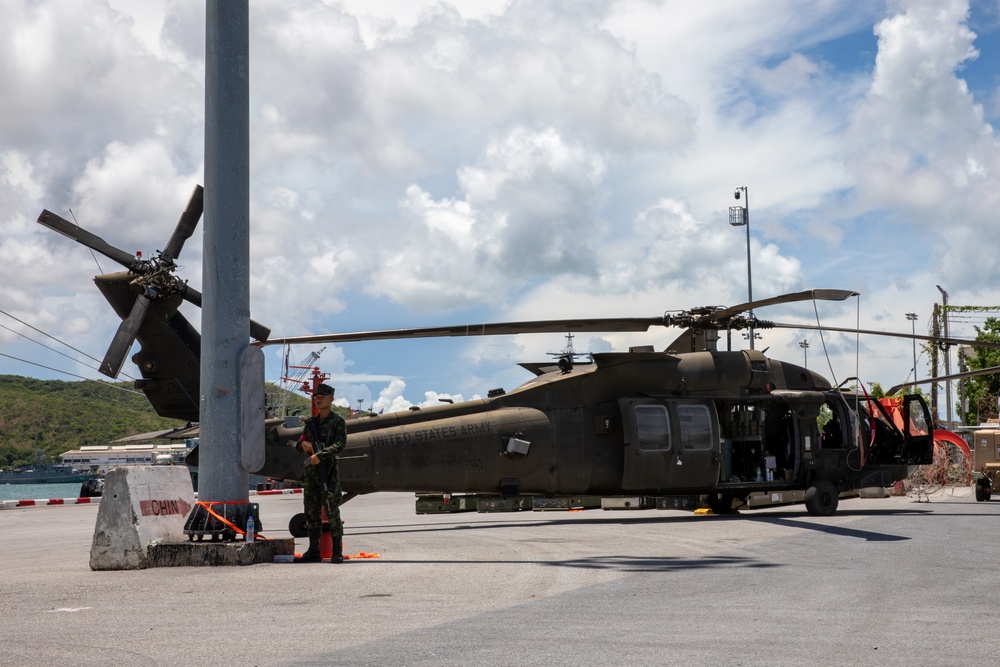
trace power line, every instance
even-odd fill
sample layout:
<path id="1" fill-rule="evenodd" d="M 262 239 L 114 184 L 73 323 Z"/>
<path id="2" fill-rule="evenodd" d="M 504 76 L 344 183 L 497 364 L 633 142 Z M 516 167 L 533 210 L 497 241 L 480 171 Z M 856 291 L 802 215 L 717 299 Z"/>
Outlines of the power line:
<path id="1" fill-rule="evenodd" d="M 80 354 L 100 364 L 100 360 L 83 351 L 76 348 L 24 321 L 1 309 L 0 313 L 35 331 Z M 3 328 L 34 343 L 63 356 L 77 363 L 83 363 L 78 360 L 62 352 L 31 338 L 4 325 L 0 325 Z M 135 378 L 125 373 L 120 373 L 129 379 L 134 380 Z M 95 367 L 87 366 L 96 370 L 99 370 Z M 70 375 L 74 374 L 66 373 Z"/>
<path id="2" fill-rule="evenodd" d="M 0 308 L 0 313 L 14 320 L 51 339 L 99 363 L 100 363 L 100 360 L 72 346 L 20 319 L 1 309 Z M 27 339 L 37 343 L 37 342 L 29 338 Z"/>
<path id="3" fill-rule="evenodd" d="M 72 361 L 80 363 L 78 359 L 71 357 L 71 356 L 52 347 L 35 340 L 24 334 L 4 325 L 0 324 L 0 328 L 4 329 L 31 342 L 35 343 L 49 350 L 67 358 Z"/>
<path id="4" fill-rule="evenodd" d="M 119 386 L 113 383 L 101 381 L 58 369 L 3 353 L 0 353 L 0 356 L 31 365 L 62 374 L 78 378 L 83 380 L 95 382 L 120 390 L 130 393 L 142 395 L 143 392 Z"/>

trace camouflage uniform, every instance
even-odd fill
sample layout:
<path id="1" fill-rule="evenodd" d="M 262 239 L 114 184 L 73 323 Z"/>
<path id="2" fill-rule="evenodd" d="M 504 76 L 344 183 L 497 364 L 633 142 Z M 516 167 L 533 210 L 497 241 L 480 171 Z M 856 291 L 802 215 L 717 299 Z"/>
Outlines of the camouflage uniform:
<path id="1" fill-rule="evenodd" d="M 341 486 L 339 480 L 339 472 L 336 457 L 346 446 L 346 425 L 344 419 L 332 411 L 325 420 L 316 415 L 307 421 L 301 438 L 315 443 L 323 443 L 323 449 L 316 454 L 320 461 L 319 465 L 307 465 L 305 470 L 303 496 L 304 510 L 308 523 L 310 541 L 319 539 L 322 530 L 323 484 L 320 472 L 320 466 L 326 469 L 327 487 L 330 493 L 330 505 L 328 511 L 328 519 L 332 538 L 337 545 L 343 536 L 343 526 L 340 516 Z M 302 450 L 301 445 L 297 445 L 297 449 Z"/>

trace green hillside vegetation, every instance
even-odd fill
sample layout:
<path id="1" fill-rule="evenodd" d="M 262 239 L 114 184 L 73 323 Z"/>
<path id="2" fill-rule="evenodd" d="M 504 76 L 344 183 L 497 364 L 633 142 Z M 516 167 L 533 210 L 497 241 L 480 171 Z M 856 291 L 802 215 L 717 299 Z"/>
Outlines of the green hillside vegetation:
<path id="1" fill-rule="evenodd" d="M 49 461 L 58 462 L 61 453 L 84 446 L 105 445 L 116 439 L 140 433 L 185 426 L 183 421 L 158 417 L 143 394 L 132 391 L 132 382 L 117 382 L 40 380 L 18 376 L 0 375 L 0 468 L 34 463 L 36 451 L 40 451 Z M 289 402 L 289 410 L 298 409 L 304 415 L 309 415 L 309 400 L 296 394 Z M 269 383 L 265 391 L 269 396 L 277 393 L 277 388 Z"/>
<path id="2" fill-rule="evenodd" d="M 109 383 L 93 381 L 75 381 L 41 380 L 16 376 L 0 375 L 0 467 L 34 462 L 35 450 L 39 450 L 51 461 L 58 462 L 61 453 L 87 445 L 104 445 L 115 439 L 144 432 L 183 426 L 183 421 L 158 417 L 142 394 L 131 391 L 131 382 Z"/>

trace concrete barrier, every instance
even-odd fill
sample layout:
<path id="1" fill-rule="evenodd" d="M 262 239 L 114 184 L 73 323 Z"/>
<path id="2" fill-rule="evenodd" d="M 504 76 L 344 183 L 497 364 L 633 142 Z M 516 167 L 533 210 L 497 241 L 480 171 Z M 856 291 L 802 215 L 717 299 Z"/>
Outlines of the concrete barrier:
<path id="1" fill-rule="evenodd" d="M 184 533 L 185 520 L 196 501 L 188 469 L 184 466 L 126 466 L 108 471 L 96 522 L 90 557 L 91 570 L 110 570 L 143 569 L 149 567 L 148 547 L 160 543 L 182 543 L 188 540 Z"/>

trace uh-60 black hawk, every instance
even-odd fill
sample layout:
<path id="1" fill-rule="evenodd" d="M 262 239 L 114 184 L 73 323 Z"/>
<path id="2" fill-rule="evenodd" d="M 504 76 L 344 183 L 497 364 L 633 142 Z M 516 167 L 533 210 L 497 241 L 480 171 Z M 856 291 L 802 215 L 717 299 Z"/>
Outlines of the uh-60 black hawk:
<path id="1" fill-rule="evenodd" d="M 386 340 L 423 337 L 547 333 L 647 331 L 653 325 L 684 329 L 667 351 L 640 348 L 592 355 L 592 363 L 575 363 L 569 354 L 556 364 L 521 364 L 536 376 L 511 391 L 493 390 L 487 398 L 348 421 L 348 444 L 341 458 L 341 482 L 347 497 L 381 491 L 495 495 L 692 497 L 719 512 L 740 506 L 754 492 L 800 492 L 810 514 L 829 515 L 836 511 L 841 493 L 854 489 L 890 486 L 933 458 L 933 427 L 927 406 L 919 394 L 905 396 L 896 422 L 877 401 L 837 387 L 812 370 L 752 350 L 719 351 L 720 330 L 775 327 L 813 329 L 818 326 L 765 322 L 744 314 L 767 306 L 806 300 L 844 300 L 855 293 L 842 290 L 811 290 L 724 308 L 708 307 L 655 317 L 518 322 L 350 333 L 269 339 L 269 330 L 251 321 L 251 335 L 259 345 Z M 142 348 L 132 357 L 143 378 L 135 382 L 159 415 L 195 423 L 199 418 L 200 334 L 177 309 L 184 298 L 198 304 L 201 296 L 174 275 L 175 262 L 202 213 L 202 191 L 198 186 L 165 249 L 150 259 L 136 258 L 50 212 L 42 211 L 39 222 L 119 262 L 127 270 L 95 277 L 95 283 L 123 321 L 99 370 L 115 378 L 136 339 Z M 266 464 L 257 474 L 285 480 L 302 479 L 303 457 L 290 446 L 302 432 L 275 415 L 266 425 Z M 954 344 L 968 341 L 916 336 Z"/>

